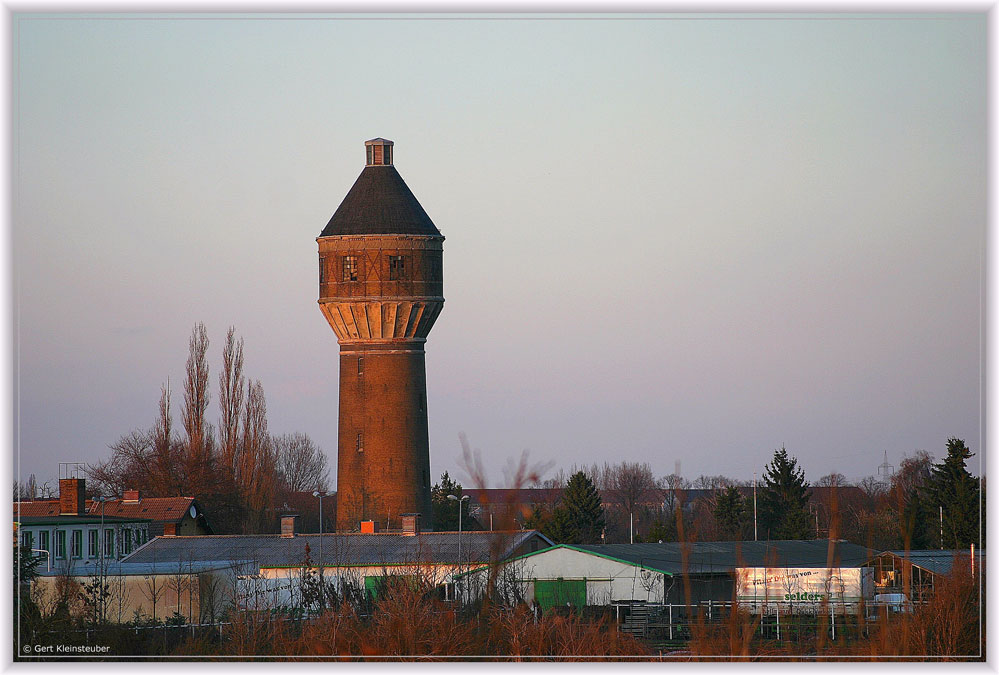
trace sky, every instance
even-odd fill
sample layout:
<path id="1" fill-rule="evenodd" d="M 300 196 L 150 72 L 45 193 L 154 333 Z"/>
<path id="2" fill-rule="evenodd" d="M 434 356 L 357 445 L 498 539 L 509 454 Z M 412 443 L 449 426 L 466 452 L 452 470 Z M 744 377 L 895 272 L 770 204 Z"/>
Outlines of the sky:
<path id="1" fill-rule="evenodd" d="M 270 433 L 306 432 L 336 464 L 338 347 L 317 305 L 317 237 L 364 166 L 364 140 L 380 136 L 395 141 L 395 165 L 444 237 L 445 307 L 426 343 L 431 468 L 465 480 L 459 434 L 480 452 L 491 486 L 503 485 L 504 468 L 528 450 L 530 462 L 562 468 L 608 462 L 647 462 L 655 473 L 752 479 L 783 444 L 812 481 L 834 471 L 856 481 L 923 449 L 939 460 L 949 437 L 964 438 L 974 453 L 972 472 L 982 471 L 983 284 L 987 201 L 987 22 L 985 14 L 853 15 L 264 15 L 27 15 L 13 17 L 14 478 L 56 482 L 58 462 L 99 462 L 119 436 L 153 424 L 161 386 L 169 380 L 179 421 L 188 337 L 197 321 L 209 329 L 213 389 L 209 420 L 217 421 L 217 379 L 225 333 L 230 325 L 245 339 L 246 373 L 265 387 Z"/>

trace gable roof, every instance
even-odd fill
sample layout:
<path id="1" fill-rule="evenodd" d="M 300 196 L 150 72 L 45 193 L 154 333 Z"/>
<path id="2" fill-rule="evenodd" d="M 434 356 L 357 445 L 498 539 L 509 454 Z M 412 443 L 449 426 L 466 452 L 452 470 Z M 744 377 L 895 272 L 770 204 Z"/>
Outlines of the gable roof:
<path id="1" fill-rule="evenodd" d="M 301 534 L 291 537 L 276 535 L 222 535 L 159 537 L 148 542 L 123 560 L 130 563 L 245 560 L 254 561 L 261 567 L 298 567 L 302 565 L 307 544 L 312 562 L 319 563 L 321 537 L 322 561 L 325 566 L 385 566 L 419 563 L 452 564 L 473 562 L 481 563 L 508 558 L 521 546 L 537 536 L 545 547 L 552 542 L 535 530 L 505 532 L 461 532 L 461 557 L 459 557 L 459 532 L 433 532 L 410 535 L 394 533 L 361 534 L 357 533 Z"/>
<path id="2" fill-rule="evenodd" d="M 915 566 L 936 574 L 945 575 L 951 571 L 956 557 L 961 556 L 966 556 L 970 558 L 970 550 L 934 550 L 914 550 L 908 551 L 898 550 L 886 551 L 880 555 L 889 554 L 907 561 Z M 980 550 L 975 550 L 975 562 L 980 565 L 985 553 Z"/>
<path id="3" fill-rule="evenodd" d="M 825 567 L 830 564 L 830 540 L 782 540 L 769 542 L 751 541 L 719 542 L 614 544 L 602 545 L 571 545 L 563 544 L 541 551 L 521 555 L 518 559 L 543 554 L 558 548 L 564 548 L 672 575 L 684 574 L 713 574 L 729 573 L 737 567 Z M 874 554 L 871 549 L 835 539 L 832 543 L 831 567 L 860 567 Z"/>
<path id="4" fill-rule="evenodd" d="M 365 167 L 319 236 L 397 234 L 442 236 L 439 231 L 393 165 L 374 165 Z"/>

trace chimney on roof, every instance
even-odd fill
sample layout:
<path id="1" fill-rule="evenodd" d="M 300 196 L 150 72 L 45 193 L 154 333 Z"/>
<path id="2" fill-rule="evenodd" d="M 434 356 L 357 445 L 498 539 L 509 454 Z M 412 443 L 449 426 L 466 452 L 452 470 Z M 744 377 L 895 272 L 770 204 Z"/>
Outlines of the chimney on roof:
<path id="1" fill-rule="evenodd" d="M 164 523 L 164 536 L 171 536 L 169 537 L 177 536 L 177 523 Z"/>
<path id="2" fill-rule="evenodd" d="M 140 490 L 125 490 L 123 494 L 123 503 L 138 503 L 141 499 Z"/>
<path id="3" fill-rule="evenodd" d="M 366 534 L 370 534 L 379 532 L 378 522 L 374 521 L 361 521 L 360 526 L 360 532 Z"/>
<path id="4" fill-rule="evenodd" d="M 420 526 L 419 521 L 421 514 L 419 513 L 408 513 L 400 515 L 402 522 L 402 535 L 412 536 L 420 534 Z"/>
<path id="5" fill-rule="evenodd" d="M 296 514 L 291 515 L 285 515 L 281 517 L 281 538 L 293 538 L 296 534 L 296 520 L 300 517 Z"/>
<path id="6" fill-rule="evenodd" d="M 60 515 L 83 515 L 86 513 L 85 504 L 85 479 L 81 478 L 61 478 L 59 481 L 59 491 Z"/>
<path id="7" fill-rule="evenodd" d="M 382 165 L 389 166 L 393 164 L 392 158 L 394 142 L 383 138 L 375 138 L 365 142 L 366 152 L 366 166 L 377 166 Z"/>

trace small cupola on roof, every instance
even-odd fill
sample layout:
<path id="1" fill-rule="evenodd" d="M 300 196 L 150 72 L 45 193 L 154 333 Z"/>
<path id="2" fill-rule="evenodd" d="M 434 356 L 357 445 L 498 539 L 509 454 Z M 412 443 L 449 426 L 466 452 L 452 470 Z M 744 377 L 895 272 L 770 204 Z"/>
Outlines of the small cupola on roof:
<path id="1" fill-rule="evenodd" d="M 375 138 L 365 142 L 367 164 L 321 233 L 319 237 L 350 235 L 420 235 L 441 237 L 441 234 L 393 165 L 393 141 L 381 138 Z"/>
<path id="2" fill-rule="evenodd" d="M 392 158 L 394 142 L 383 138 L 375 138 L 365 142 L 366 152 L 366 166 L 379 166 L 392 165 Z"/>

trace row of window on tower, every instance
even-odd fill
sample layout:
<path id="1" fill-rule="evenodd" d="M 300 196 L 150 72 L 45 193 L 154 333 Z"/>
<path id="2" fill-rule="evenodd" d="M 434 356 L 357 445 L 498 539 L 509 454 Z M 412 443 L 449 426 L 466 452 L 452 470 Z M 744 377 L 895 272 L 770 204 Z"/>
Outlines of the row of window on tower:
<path id="1" fill-rule="evenodd" d="M 412 265 L 407 256 L 401 255 L 388 255 L 389 281 L 398 281 L 410 279 Z M 362 257 L 354 255 L 341 256 L 341 282 L 357 282 L 362 275 Z M 320 283 L 327 283 L 330 279 L 327 271 L 326 258 L 320 257 Z M 430 274 L 439 274 L 437 264 L 431 259 L 430 264 L 434 266 Z"/>

